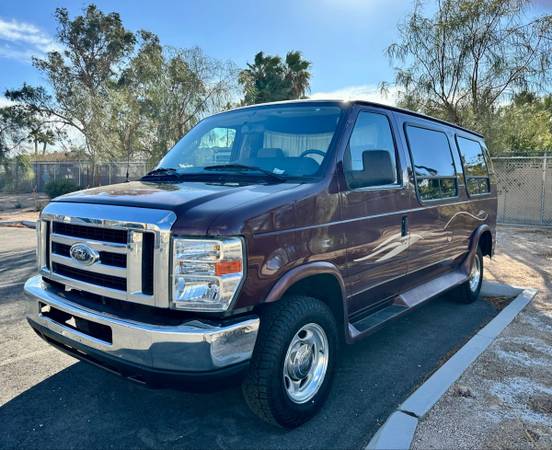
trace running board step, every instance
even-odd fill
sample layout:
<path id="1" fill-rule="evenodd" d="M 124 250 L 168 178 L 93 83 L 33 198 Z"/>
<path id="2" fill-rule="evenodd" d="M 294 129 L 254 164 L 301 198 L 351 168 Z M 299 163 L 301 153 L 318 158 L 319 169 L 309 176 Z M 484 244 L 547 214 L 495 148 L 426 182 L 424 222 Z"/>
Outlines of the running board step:
<path id="1" fill-rule="evenodd" d="M 357 334 L 361 334 L 368 331 L 371 331 L 382 325 L 386 322 L 404 313 L 411 308 L 399 305 L 392 304 L 386 307 L 349 325 L 353 327 Z"/>
<path id="2" fill-rule="evenodd" d="M 422 284 L 410 290 L 405 292 L 398 296 L 394 303 L 411 308 L 412 308 L 446 291 L 451 288 L 461 284 L 467 280 L 467 275 L 459 271 L 452 272 L 448 272 L 428 282 Z"/>
<path id="3" fill-rule="evenodd" d="M 468 278 L 466 274 L 460 271 L 455 271 L 446 273 L 430 281 L 402 293 L 395 298 L 392 304 L 377 311 L 354 322 L 348 323 L 349 332 L 351 339 L 355 340 L 365 336 L 377 330 L 385 323 L 402 315 L 428 300 L 448 290 L 465 282 Z"/>

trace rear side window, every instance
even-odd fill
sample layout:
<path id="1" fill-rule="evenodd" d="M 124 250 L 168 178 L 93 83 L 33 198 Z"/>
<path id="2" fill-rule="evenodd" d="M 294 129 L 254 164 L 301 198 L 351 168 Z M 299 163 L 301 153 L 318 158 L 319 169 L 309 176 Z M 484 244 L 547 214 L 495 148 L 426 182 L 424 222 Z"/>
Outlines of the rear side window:
<path id="1" fill-rule="evenodd" d="M 360 112 L 355 123 L 343 161 L 347 183 L 351 189 L 392 185 L 398 183 L 397 168 L 394 142 L 388 117 L 383 114 L 364 111 Z"/>
<path id="2" fill-rule="evenodd" d="M 470 195 L 484 194 L 490 192 L 490 183 L 488 169 L 483 149 L 479 142 L 458 136 L 456 136 L 457 143 L 459 148 L 465 176 L 467 190 Z"/>
<path id="3" fill-rule="evenodd" d="M 439 131 L 408 125 L 406 128 L 406 132 L 413 162 L 416 184 L 421 200 L 431 200 L 455 197 L 458 192 L 456 171 L 447 135 Z"/>

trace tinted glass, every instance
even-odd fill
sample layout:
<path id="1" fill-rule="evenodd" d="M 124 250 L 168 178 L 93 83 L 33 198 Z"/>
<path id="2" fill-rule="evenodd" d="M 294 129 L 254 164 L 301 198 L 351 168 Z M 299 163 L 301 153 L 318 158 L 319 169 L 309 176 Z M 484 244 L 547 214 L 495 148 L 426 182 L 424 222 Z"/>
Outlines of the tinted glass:
<path id="1" fill-rule="evenodd" d="M 423 178 L 418 180 L 417 184 L 419 193 L 421 199 L 426 200 L 436 199 L 441 197 L 440 180 L 436 178 L 435 179 L 431 178 Z"/>
<path id="2" fill-rule="evenodd" d="M 180 174 L 193 173 L 198 174 L 207 173 L 203 169 L 208 166 L 232 163 L 258 167 L 285 177 L 307 177 L 317 174 L 330 146 L 342 113 L 341 107 L 333 106 L 315 106 L 306 104 L 292 107 L 286 105 L 238 110 L 216 115 L 202 121 L 180 140 L 160 162 L 159 167 L 176 169 Z"/>
<path id="3" fill-rule="evenodd" d="M 198 163 L 202 159 L 205 165 L 213 163 L 228 163 L 231 156 L 231 151 L 236 135 L 236 130 L 232 128 L 214 128 L 207 133 L 204 134 L 199 143 L 198 150 L 199 150 L 197 159 Z"/>
<path id="4" fill-rule="evenodd" d="M 490 186 L 489 179 L 485 177 L 467 177 L 467 189 L 470 194 L 481 194 L 485 193 L 490 192 Z"/>
<path id="5" fill-rule="evenodd" d="M 369 112 L 360 112 L 351 135 L 347 152 L 344 158 L 345 173 L 349 184 L 352 188 L 393 184 L 398 183 L 395 148 L 390 125 L 386 116 L 382 114 Z"/>
<path id="6" fill-rule="evenodd" d="M 468 176 L 488 176 L 488 172 L 486 163 L 481 145 L 477 142 L 472 140 L 457 136 L 457 140 L 464 167 L 465 174 Z"/>
<path id="7" fill-rule="evenodd" d="M 416 176 L 455 176 L 455 170 L 448 140 L 446 134 L 441 132 L 413 126 L 407 126 L 407 135 L 410 148 L 412 154 Z"/>
<path id="8" fill-rule="evenodd" d="M 440 186 L 441 196 L 445 198 L 450 197 L 456 196 L 457 194 L 457 179 L 455 178 L 442 178 L 438 181 L 440 181 Z"/>

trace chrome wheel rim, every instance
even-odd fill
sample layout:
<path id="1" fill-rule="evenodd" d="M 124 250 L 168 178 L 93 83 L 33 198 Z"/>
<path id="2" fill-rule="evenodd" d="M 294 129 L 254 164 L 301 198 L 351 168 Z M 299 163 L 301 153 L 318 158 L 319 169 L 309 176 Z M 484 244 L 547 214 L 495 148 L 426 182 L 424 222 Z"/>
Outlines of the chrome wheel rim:
<path id="1" fill-rule="evenodd" d="M 285 389 L 288 396 L 293 403 L 302 404 L 308 402 L 316 395 L 324 381 L 328 366 L 329 348 L 328 340 L 325 332 L 323 328 L 317 324 L 313 323 L 309 323 L 300 328 L 293 338 L 289 346 L 285 357 L 283 369 L 283 380 Z"/>
<path id="2" fill-rule="evenodd" d="M 481 269 L 480 260 L 477 256 L 474 260 L 469 277 L 469 283 L 470 289 L 472 292 L 476 292 L 479 285 L 480 278 L 481 274 Z"/>

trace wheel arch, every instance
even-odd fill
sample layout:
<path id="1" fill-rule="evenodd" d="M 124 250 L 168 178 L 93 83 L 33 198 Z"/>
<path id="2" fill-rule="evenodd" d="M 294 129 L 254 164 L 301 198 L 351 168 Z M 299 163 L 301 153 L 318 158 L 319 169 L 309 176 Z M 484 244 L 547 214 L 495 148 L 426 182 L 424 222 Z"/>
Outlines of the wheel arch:
<path id="1" fill-rule="evenodd" d="M 313 262 L 296 267 L 285 273 L 276 283 L 272 288 L 263 303 L 272 303 L 278 301 L 288 294 L 304 295 L 316 298 L 324 302 L 331 310 L 335 318 L 340 335 L 345 336 L 347 319 L 345 284 L 340 272 L 333 264 L 326 262 Z"/>
<path id="2" fill-rule="evenodd" d="M 465 272 L 469 273 L 474 258 L 477 253 L 478 248 L 481 248 L 483 255 L 492 256 L 493 252 L 493 240 L 491 228 L 487 224 L 483 224 L 474 230 L 470 239 L 468 253 L 463 264 Z"/>
<path id="3" fill-rule="evenodd" d="M 493 246 L 493 238 L 490 229 L 485 229 L 481 234 L 478 240 L 478 245 L 482 252 L 483 256 L 487 256 L 492 257 L 494 249 Z"/>

